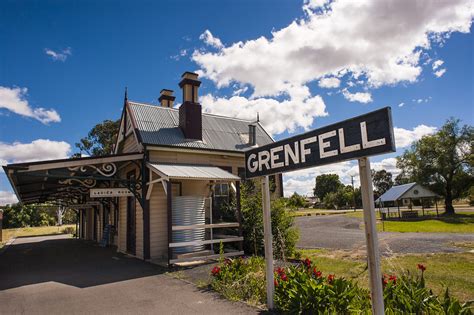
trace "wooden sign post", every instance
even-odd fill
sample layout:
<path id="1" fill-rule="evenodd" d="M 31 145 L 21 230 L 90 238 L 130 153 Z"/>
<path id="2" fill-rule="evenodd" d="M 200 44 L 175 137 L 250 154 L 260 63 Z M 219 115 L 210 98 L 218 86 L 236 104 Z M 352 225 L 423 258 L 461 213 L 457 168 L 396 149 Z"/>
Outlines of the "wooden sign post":
<path id="1" fill-rule="evenodd" d="M 370 163 L 369 159 L 367 157 L 359 158 L 359 171 L 361 186 L 361 191 L 363 207 L 365 231 L 366 237 L 367 251 L 368 261 L 369 281 L 371 293 L 372 309 L 373 314 L 384 314 L 383 290 L 382 283 L 382 275 L 380 267 L 380 258 L 376 225 L 375 209 L 373 191 Z"/>
<path id="2" fill-rule="evenodd" d="M 265 261 L 266 263 L 266 279 L 267 301 L 267 307 L 272 310 L 274 306 L 274 284 L 273 261 L 273 241 L 272 236 L 271 217 L 270 200 L 269 177 L 265 175 L 262 179 L 262 200 L 263 214 L 264 236 Z"/>
<path id="3" fill-rule="evenodd" d="M 266 272 L 267 290 L 267 304 L 269 309 L 273 308 L 274 285 L 273 280 L 273 260 L 270 209 L 270 196 L 268 184 L 268 175 L 335 163 L 350 160 L 358 159 L 364 212 L 364 216 L 373 314 L 384 314 L 382 283 L 376 225 L 373 189 L 372 185 L 370 163 L 367 157 L 395 151 L 395 143 L 390 108 L 386 107 L 376 111 L 324 127 L 299 135 L 250 150 L 245 153 L 246 169 L 246 178 L 262 177 L 262 196 L 265 245 Z"/>

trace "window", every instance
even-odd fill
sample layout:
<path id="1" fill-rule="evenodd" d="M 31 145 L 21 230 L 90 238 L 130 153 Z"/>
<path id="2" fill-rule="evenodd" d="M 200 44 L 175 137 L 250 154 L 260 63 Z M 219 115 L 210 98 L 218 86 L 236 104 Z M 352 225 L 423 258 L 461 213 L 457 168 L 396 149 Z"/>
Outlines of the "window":
<path id="1" fill-rule="evenodd" d="M 229 197 L 229 185 L 226 183 L 216 183 L 214 187 L 214 197 Z"/>

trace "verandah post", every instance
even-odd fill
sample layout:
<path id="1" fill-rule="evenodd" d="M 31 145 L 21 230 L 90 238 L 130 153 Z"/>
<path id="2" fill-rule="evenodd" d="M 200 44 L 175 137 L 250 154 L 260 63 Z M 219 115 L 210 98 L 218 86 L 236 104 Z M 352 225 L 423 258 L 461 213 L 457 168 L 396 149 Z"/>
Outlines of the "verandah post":
<path id="1" fill-rule="evenodd" d="M 369 281 L 371 293 L 372 309 L 373 314 L 377 315 L 384 314 L 384 303 L 383 298 L 382 275 L 380 265 L 380 258 L 376 226 L 375 207 L 374 202 L 372 181 L 371 174 L 370 161 L 366 156 L 358 159 L 361 188 L 362 201 L 363 205 L 365 229 L 367 246 L 368 265 L 369 275 Z"/>
<path id="2" fill-rule="evenodd" d="M 273 309 L 274 305 L 274 285 L 273 262 L 272 233 L 271 222 L 270 201 L 269 178 L 268 176 L 263 176 L 261 181 L 262 195 L 263 218 L 264 232 L 265 262 L 266 262 L 266 283 L 267 301 L 267 305 L 268 309 Z"/>

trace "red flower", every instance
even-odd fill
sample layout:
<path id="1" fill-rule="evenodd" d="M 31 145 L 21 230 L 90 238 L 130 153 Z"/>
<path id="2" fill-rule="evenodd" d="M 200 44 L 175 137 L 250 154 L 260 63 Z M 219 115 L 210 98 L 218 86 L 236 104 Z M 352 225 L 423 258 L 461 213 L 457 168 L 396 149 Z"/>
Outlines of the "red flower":
<path id="1" fill-rule="evenodd" d="M 322 272 L 317 270 L 315 266 L 313 269 L 313 274 L 318 278 L 320 278 L 322 274 Z"/>
<path id="2" fill-rule="evenodd" d="M 395 275 L 390 275 L 388 280 L 394 282 L 392 283 L 396 284 L 397 278 Z"/>
<path id="3" fill-rule="evenodd" d="M 423 273 L 426 269 L 426 265 L 425 267 L 423 264 L 417 264 L 417 269 L 421 270 Z"/>
<path id="4" fill-rule="evenodd" d="M 277 287 L 278 286 L 278 282 L 275 278 L 274 280 L 274 286 Z"/>
<path id="5" fill-rule="evenodd" d="M 311 266 L 311 260 L 308 258 L 306 258 L 303 263 L 304 263 L 304 265 L 308 268 L 312 267 Z"/>
<path id="6" fill-rule="evenodd" d="M 281 274 L 281 278 L 283 281 L 287 281 L 287 275 L 284 273 Z"/>
<path id="7" fill-rule="evenodd" d="M 283 268 L 279 267 L 276 269 L 277 274 L 280 275 L 285 273 L 283 272 L 285 272 Z"/>
<path id="8" fill-rule="evenodd" d="M 220 270 L 221 270 L 219 266 L 215 266 L 212 270 L 211 272 L 213 276 L 217 276 L 220 272 Z"/>
<path id="9" fill-rule="evenodd" d="M 327 280 L 329 284 L 332 284 L 335 278 L 335 275 L 334 274 L 330 274 L 329 276 L 328 274 Z"/>

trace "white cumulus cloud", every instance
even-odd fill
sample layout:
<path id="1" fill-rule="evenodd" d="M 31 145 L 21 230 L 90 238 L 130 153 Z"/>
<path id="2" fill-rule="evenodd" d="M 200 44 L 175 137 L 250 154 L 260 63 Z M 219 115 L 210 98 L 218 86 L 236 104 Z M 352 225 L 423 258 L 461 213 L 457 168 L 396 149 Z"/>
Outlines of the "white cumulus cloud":
<path id="1" fill-rule="evenodd" d="M 435 61 L 434 61 L 432 65 L 432 69 L 435 70 L 437 69 L 444 64 L 444 61 L 442 60 L 437 60 Z"/>
<path id="2" fill-rule="evenodd" d="M 46 55 L 48 55 L 51 59 L 55 61 L 59 61 L 64 62 L 71 54 L 72 56 L 72 51 L 70 47 L 67 48 L 60 51 L 55 51 L 51 49 L 47 48 L 44 49 Z"/>
<path id="3" fill-rule="evenodd" d="M 370 93 L 366 92 L 362 92 L 350 93 L 347 89 L 343 89 L 342 93 L 343 93 L 344 98 L 351 102 L 369 103 L 372 102 L 372 97 Z"/>
<path id="4" fill-rule="evenodd" d="M 61 141 L 55 141 L 47 139 L 38 139 L 28 143 L 17 142 L 9 143 L 0 142 L 0 160 L 2 164 L 11 163 L 18 163 L 39 160 L 46 160 L 66 158 L 68 157 L 71 151 L 71 147 L 67 142 Z"/>
<path id="5" fill-rule="evenodd" d="M 323 174 L 337 174 L 343 184 L 350 185 L 353 177 L 354 183 L 354 187 L 359 187 L 360 185 L 358 162 L 354 161 L 347 161 L 345 162 L 338 163 L 286 173 L 284 174 L 284 193 L 286 197 L 290 196 L 295 192 L 301 195 L 308 195 L 312 196 L 316 177 Z M 377 162 L 371 162 L 371 169 L 378 171 L 383 170 L 392 173 L 393 180 L 401 171 L 396 167 L 396 158 L 387 158 Z"/>
<path id="6" fill-rule="evenodd" d="M 439 78 L 440 77 L 444 75 L 446 71 L 446 69 L 444 68 L 441 69 L 434 72 L 434 75 Z"/>
<path id="7" fill-rule="evenodd" d="M 17 202 L 18 202 L 18 200 L 15 194 L 11 192 L 7 191 L 0 191 L 0 206 L 3 206 L 9 204 L 13 204 Z"/>
<path id="8" fill-rule="evenodd" d="M 340 79 L 333 77 L 327 77 L 329 78 L 324 78 L 320 79 L 318 85 L 323 88 L 338 88 L 340 85 Z"/>
<path id="9" fill-rule="evenodd" d="M 298 19 L 282 29 L 273 31 L 271 36 L 236 42 L 226 47 L 207 30 L 202 36 L 206 43 L 218 49 L 217 53 L 197 49 L 191 57 L 201 68 L 201 74 L 213 81 L 221 88 L 236 82 L 253 87 L 253 97 L 276 96 L 286 93 L 291 96 L 292 88 L 306 85 L 310 82 L 329 76 L 340 76 L 346 74 L 356 80 L 362 80 L 365 86 L 371 88 L 403 82 L 416 82 L 421 73 L 423 64 L 420 60 L 421 51 L 428 51 L 447 38 L 453 32 L 469 33 L 474 9 L 471 0 L 434 1 L 430 0 L 392 0 L 336 1 L 311 0 L 304 3 L 305 17 Z"/>
<path id="10" fill-rule="evenodd" d="M 20 115 L 36 119 L 42 123 L 47 124 L 51 122 L 60 122 L 61 119 L 58 113 L 53 109 L 46 109 L 41 107 L 35 108 L 31 107 L 29 103 L 26 99 L 27 92 L 27 88 L 23 88 L 17 87 L 12 88 L 0 86 L 0 107 L 8 110 Z"/>
<path id="11" fill-rule="evenodd" d="M 313 97 L 309 96 L 302 99 L 295 99 L 280 101 L 269 98 L 257 98 L 251 99 L 241 96 L 235 96 L 228 98 L 213 97 L 210 93 L 201 97 L 200 101 L 205 112 L 228 116 L 242 119 L 255 120 L 257 111 L 259 113 L 260 121 L 267 131 L 272 134 L 279 134 L 285 131 L 293 132 L 299 127 L 307 129 L 313 124 L 315 117 L 327 116 L 326 107 L 322 98 L 318 95 Z"/>
<path id="12" fill-rule="evenodd" d="M 423 124 L 416 127 L 412 130 L 405 129 L 401 128 L 394 127 L 394 133 L 396 145 L 397 148 L 402 148 L 410 146 L 413 142 L 418 140 L 422 138 L 423 136 L 431 134 L 435 132 L 437 128 L 432 126 L 427 126 Z"/>
<path id="13" fill-rule="evenodd" d="M 219 38 L 213 36 L 213 35 L 209 30 L 205 30 L 204 33 L 201 34 L 199 38 L 201 40 L 206 44 L 212 47 L 219 49 L 223 48 L 224 46 Z"/>

